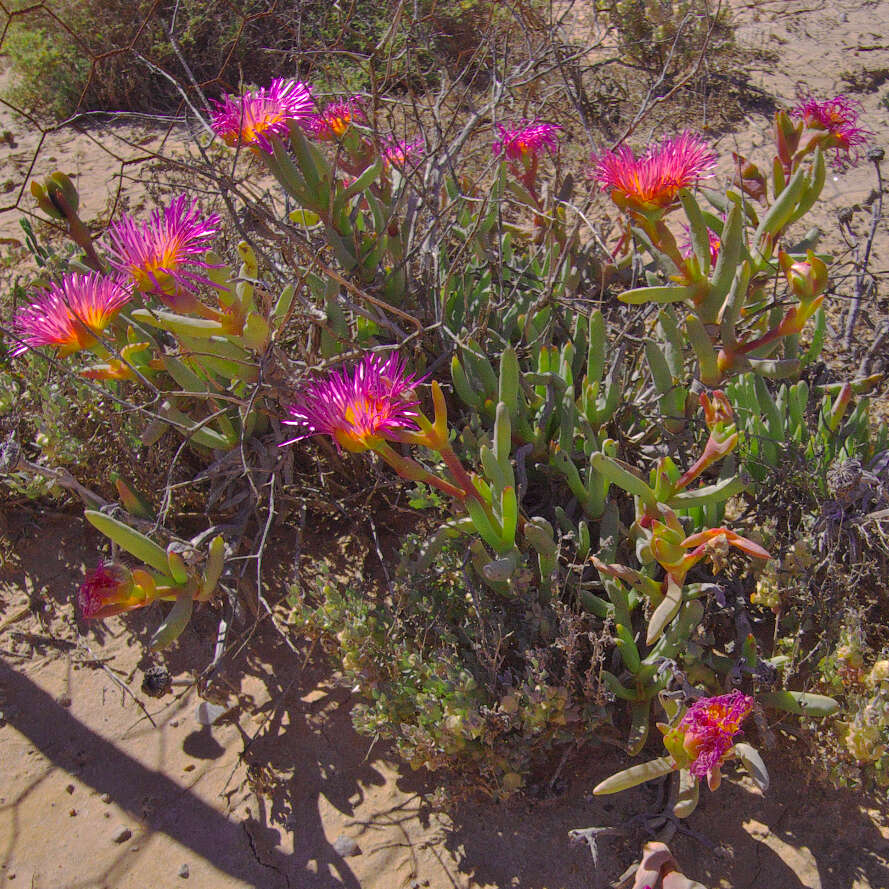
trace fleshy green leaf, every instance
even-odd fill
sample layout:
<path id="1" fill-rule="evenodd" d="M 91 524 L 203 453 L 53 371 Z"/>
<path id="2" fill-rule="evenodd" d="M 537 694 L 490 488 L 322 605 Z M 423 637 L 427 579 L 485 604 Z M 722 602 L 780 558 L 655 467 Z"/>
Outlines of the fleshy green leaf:
<path id="1" fill-rule="evenodd" d="M 124 523 L 106 514 L 93 510 L 86 510 L 83 515 L 94 527 L 126 551 L 161 573 L 166 579 L 170 572 L 166 552 L 149 538 L 140 532 L 133 529 Z"/>
<path id="2" fill-rule="evenodd" d="M 193 599 L 186 595 L 177 598 L 163 623 L 158 628 L 151 638 L 150 647 L 153 651 L 161 650 L 176 640 L 186 627 L 190 619 L 193 609 Z"/>
<path id="3" fill-rule="evenodd" d="M 606 795 L 630 788 L 670 773 L 675 770 L 676 765 L 672 758 L 664 757 L 631 767 L 613 775 L 599 783 L 592 792 L 596 795 Z"/>
<path id="4" fill-rule="evenodd" d="M 757 695 L 757 700 L 763 705 L 795 714 L 813 717 L 824 717 L 829 716 L 839 711 L 841 705 L 834 699 L 824 695 L 795 691 L 784 690 L 779 692 L 765 692 Z"/>

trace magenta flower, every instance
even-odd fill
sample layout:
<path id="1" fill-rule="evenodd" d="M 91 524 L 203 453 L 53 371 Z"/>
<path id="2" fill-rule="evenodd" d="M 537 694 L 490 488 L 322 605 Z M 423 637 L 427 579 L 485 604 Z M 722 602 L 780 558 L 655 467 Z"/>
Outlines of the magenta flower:
<path id="1" fill-rule="evenodd" d="M 131 217 L 125 216 L 109 228 L 107 248 L 111 265 L 117 270 L 133 279 L 138 290 L 144 293 L 153 293 L 176 308 L 188 307 L 186 299 L 177 297 L 192 290 L 198 285 L 214 286 L 211 280 L 193 269 L 207 269 L 215 267 L 200 258 L 219 231 L 220 219 L 215 213 L 203 219 L 198 210 L 196 201 L 191 201 L 183 194 L 173 200 L 167 208 L 153 211 L 148 221 L 140 225 Z"/>
<path id="2" fill-rule="evenodd" d="M 331 435 L 338 447 L 357 453 L 371 449 L 378 440 L 399 429 L 416 429 L 417 401 L 411 397 L 416 378 L 407 374 L 402 359 L 396 354 L 385 357 L 375 353 L 364 356 L 355 366 L 330 373 L 326 379 L 310 382 L 289 409 L 291 419 L 283 422 L 287 425 L 302 427 L 305 431 L 284 445 L 318 434 Z"/>
<path id="3" fill-rule="evenodd" d="M 612 198 L 619 207 L 641 210 L 664 209 L 674 202 L 680 189 L 691 186 L 710 174 L 718 159 L 707 142 L 698 136 L 686 132 L 677 137 L 650 145 L 638 159 L 629 147 L 623 145 L 615 151 L 606 151 L 593 158 L 594 166 L 591 177 L 603 188 L 610 191 Z"/>
<path id="4" fill-rule="evenodd" d="M 500 139 L 493 144 L 494 155 L 503 155 L 511 161 L 525 161 L 538 156 L 545 148 L 551 155 L 558 150 L 559 131 L 563 129 L 559 125 L 538 121 L 523 121 L 510 127 L 498 124 Z"/>
<path id="5" fill-rule="evenodd" d="M 715 265 L 721 246 L 721 239 L 713 230 L 707 228 L 711 265 Z M 688 259 L 694 252 L 691 240 L 690 230 L 687 226 L 683 226 L 685 233 L 685 238 L 682 244 L 682 256 Z"/>
<path id="6" fill-rule="evenodd" d="M 79 590 L 78 599 L 81 614 L 84 619 L 103 619 L 128 610 L 141 607 L 149 601 L 145 593 L 134 581 L 133 574 L 124 566 L 118 563 L 105 564 L 101 559 L 96 569 L 86 576 Z"/>
<path id="7" fill-rule="evenodd" d="M 402 169 L 410 163 L 417 163 L 425 148 L 425 140 L 421 137 L 412 142 L 390 139 L 383 142 L 382 149 L 384 165 Z"/>
<path id="8" fill-rule="evenodd" d="M 821 102 L 811 97 L 805 99 L 791 111 L 791 116 L 802 120 L 808 129 L 820 132 L 820 144 L 826 149 L 835 149 L 833 164 L 837 170 L 842 170 L 858 162 L 858 147 L 868 143 L 868 137 L 872 133 L 858 126 L 859 104 L 846 96 L 841 95 Z"/>
<path id="9" fill-rule="evenodd" d="M 314 111 L 310 86 L 300 81 L 280 79 L 274 79 L 268 87 L 248 92 L 239 97 L 227 96 L 222 100 L 214 102 L 216 109 L 213 113 L 211 123 L 213 129 L 230 147 L 245 146 L 257 151 L 272 152 L 270 136 L 286 137 L 289 133 L 288 122 L 306 120 Z"/>
<path id="10" fill-rule="evenodd" d="M 12 355 L 20 355 L 28 349 L 48 345 L 57 347 L 62 356 L 96 345 L 98 334 L 105 330 L 120 308 L 131 299 L 131 287 L 119 279 L 101 276 L 97 273 L 83 274 L 72 273 L 40 292 L 34 302 L 18 311 L 12 325 L 20 341 L 12 350 Z"/>
<path id="11" fill-rule="evenodd" d="M 366 122 L 366 116 L 360 106 L 361 96 L 352 97 L 331 102 L 320 112 L 312 115 L 304 123 L 305 129 L 315 138 L 324 141 L 331 141 L 338 138 L 342 138 L 352 123 L 357 121 Z"/>
<path id="12" fill-rule="evenodd" d="M 682 747 L 686 755 L 691 758 L 689 770 L 694 777 L 701 779 L 706 777 L 712 790 L 719 782 L 718 770 L 733 747 L 733 739 L 740 729 L 741 724 L 753 708 L 754 699 L 736 690 L 726 695 L 702 699 L 692 704 L 682 718 L 677 729 L 682 738 Z"/>

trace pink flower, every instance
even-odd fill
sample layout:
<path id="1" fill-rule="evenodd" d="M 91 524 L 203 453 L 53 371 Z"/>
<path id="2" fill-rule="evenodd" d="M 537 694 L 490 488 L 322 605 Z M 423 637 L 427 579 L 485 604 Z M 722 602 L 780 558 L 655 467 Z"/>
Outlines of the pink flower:
<path id="1" fill-rule="evenodd" d="M 97 334 L 103 332 L 118 311 L 131 297 L 131 288 L 118 278 L 104 277 L 97 273 L 83 274 L 71 273 L 39 294 L 34 302 L 18 311 L 13 324 L 16 333 L 21 341 L 12 350 L 12 355 L 19 355 L 28 349 L 48 345 L 58 347 L 60 355 L 66 355 L 93 346 L 97 341 Z"/>
<path id="2" fill-rule="evenodd" d="M 344 135 L 352 123 L 356 121 L 366 121 L 366 116 L 360 106 L 361 96 L 353 96 L 347 99 L 342 99 L 329 103 L 322 112 L 314 114 L 305 121 L 304 126 L 309 133 L 316 138 L 323 141 L 331 141 Z"/>
<path id="3" fill-rule="evenodd" d="M 675 201 L 680 189 L 693 185 L 710 174 L 718 159 L 707 142 L 698 136 L 686 132 L 677 137 L 650 145 L 638 159 L 629 147 L 623 145 L 615 151 L 606 151 L 593 158 L 594 166 L 592 176 L 601 188 L 610 190 L 612 199 L 620 206 L 641 210 L 664 209 Z"/>
<path id="4" fill-rule="evenodd" d="M 725 760 L 733 745 L 733 739 L 740 729 L 741 724 L 753 708 L 754 699 L 736 690 L 726 695 L 702 699 L 691 705 L 679 723 L 678 729 L 683 735 L 683 749 L 692 759 L 689 769 L 692 775 L 700 779 L 705 777 L 711 782 L 719 767 Z"/>
<path id="5" fill-rule="evenodd" d="M 227 96 L 222 100 L 214 102 L 216 108 L 212 116 L 211 127 L 229 145 L 233 147 L 241 145 L 258 151 L 271 152 L 272 146 L 269 137 L 273 135 L 283 137 L 289 134 L 288 122 L 306 120 L 314 111 L 310 86 L 297 80 L 274 79 L 268 87 L 248 92 L 239 97 Z"/>
<path id="6" fill-rule="evenodd" d="M 425 148 L 425 143 L 422 137 L 410 142 L 403 140 L 397 141 L 390 139 L 383 142 L 382 151 L 383 159 L 386 166 L 392 166 L 401 170 L 410 163 L 417 163 Z"/>
<path id="7" fill-rule="evenodd" d="M 833 98 L 820 102 L 811 96 L 804 100 L 791 111 L 791 116 L 802 120 L 808 129 L 818 131 L 823 134 L 821 143 L 825 149 L 835 149 L 833 165 L 839 171 L 858 162 L 858 147 L 867 143 L 870 132 L 857 125 L 860 107 L 858 103 L 842 94 Z"/>
<path id="8" fill-rule="evenodd" d="M 493 151 L 495 155 L 503 155 L 511 161 L 524 160 L 535 157 L 545 148 L 551 155 L 558 150 L 558 132 L 563 128 L 559 125 L 536 121 L 523 121 L 510 127 L 497 124 L 501 139 L 493 143 Z"/>
<path id="9" fill-rule="evenodd" d="M 708 228 L 707 230 L 711 265 L 715 266 L 721 246 L 721 239 L 713 230 Z M 694 251 L 691 241 L 690 229 L 684 225 L 686 236 L 682 244 L 683 253 L 683 257 L 690 258 Z"/>
<path id="10" fill-rule="evenodd" d="M 124 566 L 118 563 L 105 564 L 101 559 L 96 569 L 86 576 L 79 590 L 78 601 L 82 617 L 86 619 L 102 619 L 132 609 L 141 607 L 149 602 L 145 592 L 135 584 L 132 573 Z"/>
<path id="11" fill-rule="evenodd" d="M 320 434 L 330 435 L 338 446 L 353 452 L 362 452 L 372 447 L 376 439 L 385 439 L 389 433 L 399 429 L 416 429 L 417 401 L 410 397 L 417 380 L 406 372 L 402 359 L 396 354 L 385 357 L 375 353 L 364 356 L 356 365 L 330 374 L 326 379 L 310 382 L 289 410 L 292 419 L 283 422 L 287 425 L 302 427 L 305 431 L 285 444 Z"/>
<path id="12" fill-rule="evenodd" d="M 125 216 L 109 228 L 107 248 L 111 265 L 120 272 L 132 278 L 138 290 L 144 293 L 153 293 L 168 299 L 175 308 L 181 307 L 176 301 L 177 291 L 189 292 L 197 285 L 213 286 L 212 281 L 193 269 L 207 269 L 215 267 L 200 258 L 219 232 L 220 219 L 215 213 L 202 219 L 195 201 L 191 201 L 183 194 L 173 200 L 167 208 L 153 211 L 148 221 L 140 225 L 131 217 Z"/>

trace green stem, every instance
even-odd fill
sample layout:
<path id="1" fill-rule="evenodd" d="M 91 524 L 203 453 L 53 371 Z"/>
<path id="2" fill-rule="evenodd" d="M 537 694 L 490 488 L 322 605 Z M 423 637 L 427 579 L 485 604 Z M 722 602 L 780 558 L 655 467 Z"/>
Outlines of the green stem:
<path id="1" fill-rule="evenodd" d="M 405 457 L 399 454 L 385 442 L 381 441 L 372 445 L 371 449 L 381 457 L 402 477 L 409 480 L 422 482 L 438 489 L 449 496 L 461 501 L 465 498 L 466 494 L 459 488 L 435 475 L 413 459 Z"/>

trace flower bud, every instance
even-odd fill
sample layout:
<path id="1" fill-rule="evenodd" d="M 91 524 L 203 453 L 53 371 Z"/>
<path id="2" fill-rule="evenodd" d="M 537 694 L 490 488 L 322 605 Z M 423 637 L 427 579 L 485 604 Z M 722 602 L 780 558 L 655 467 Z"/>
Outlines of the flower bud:
<path id="1" fill-rule="evenodd" d="M 793 262 L 790 256 L 782 250 L 779 255 L 779 260 L 788 283 L 792 291 L 802 302 L 807 303 L 812 301 L 825 290 L 828 282 L 827 265 L 809 249 L 806 261 Z"/>
<path id="2" fill-rule="evenodd" d="M 84 579 L 77 597 L 83 619 L 103 619 L 130 609 L 142 607 L 148 600 L 145 590 L 135 582 L 132 572 L 121 564 L 114 562 L 106 564 L 100 560 L 97 568 Z"/>
<path id="3" fill-rule="evenodd" d="M 779 111 L 775 118 L 775 131 L 778 154 L 785 166 L 789 166 L 799 145 L 803 127 L 801 122 L 795 124 L 786 111 Z"/>
<path id="4" fill-rule="evenodd" d="M 30 189 L 40 209 L 52 218 L 62 220 L 69 219 L 69 215 L 76 215 L 79 204 L 79 193 L 69 177 L 59 170 L 44 179 L 42 183 L 35 180 L 31 182 Z"/>
<path id="5" fill-rule="evenodd" d="M 847 382 L 843 384 L 832 405 L 827 420 L 827 425 L 831 432 L 836 432 L 839 428 L 845 415 L 851 401 L 853 393 L 852 385 Z"/>
<path id="6" fill-rule="evenodd" d="M 45 181 L 48 197 L 64 212 L 66 206 L 72 213 L 76 214 L 79 207 L 79 193 L 70 178 L 60 171 L 55 171 Z M 58 199 L 63 198 L 64 204 Z"/>

